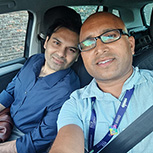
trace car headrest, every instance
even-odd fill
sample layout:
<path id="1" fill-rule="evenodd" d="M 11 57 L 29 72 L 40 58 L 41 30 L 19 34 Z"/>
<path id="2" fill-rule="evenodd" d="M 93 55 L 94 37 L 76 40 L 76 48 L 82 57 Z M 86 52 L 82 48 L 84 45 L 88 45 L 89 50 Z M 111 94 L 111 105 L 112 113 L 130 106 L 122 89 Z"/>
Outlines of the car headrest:
<path id="1" fill-rule="evenodd" d="M 75 72 L 78 76 L 80 80 L 80 86 L 81 88 L 89 84 L 93 78 L 87 71 L 85 67 L 81 56 L 79 56 L 78 61 L 74 63 L 71 67 Z"/>
<path id="2" fill-rule="evenodd" d="M 152 10 L 150 22 L 150 28 L 149 26 L 150 35 L 153 41 L 153 10 Z"/>
<path id="3" fill-rule="evenodd" d="M 42 37 L 40 38 L 45 39 L 46 35 L 46 33 L 48 29 L 55 21 L 56 20 L 62 18 L 74 21 L 75 23 L 80 24 L 81 27 L 82 23 L 81 19 L 80 14 L 79 14 L 74 10 L 66 6 L 57 6 L 52 8 L 51 8 L 46 11 L 44 15 L 43 20 L 42 30 L 40 34 L 39 33 L 39 37 Z"/>

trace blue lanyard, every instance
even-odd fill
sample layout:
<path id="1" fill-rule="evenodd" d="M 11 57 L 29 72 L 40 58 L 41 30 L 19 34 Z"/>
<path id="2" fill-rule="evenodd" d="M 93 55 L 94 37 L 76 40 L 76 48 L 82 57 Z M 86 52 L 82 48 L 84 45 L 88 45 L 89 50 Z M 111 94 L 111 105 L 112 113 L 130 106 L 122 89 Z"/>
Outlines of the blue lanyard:
<path id="1" fill-rule="evenodd" d="M 110 141 L 113 136 L 113 135 L 117 134 L 117 129 L 127 108 L 128 105 L 131 97 L 133 93 L 134 89 L 134 87 L 131 89 L 126 91 L 125 95 L 121 103 L 114 120 L 112 124 L 112 126 L 110 126 L 110 128 L 108 132 L 101 141 L 94 146 L 93 143 L 94 145 L 94 137 L 96 126 L 96 121 L 97 119 L 95 110 L 93 106 L 96 100 L 96 98 L 94 97 L 91 98 L 92 106 L 92 111 L 90 121 L 89 131 L 88 142 L 88 149 L 89 153 L 96 153 L 100 150 Z"/>

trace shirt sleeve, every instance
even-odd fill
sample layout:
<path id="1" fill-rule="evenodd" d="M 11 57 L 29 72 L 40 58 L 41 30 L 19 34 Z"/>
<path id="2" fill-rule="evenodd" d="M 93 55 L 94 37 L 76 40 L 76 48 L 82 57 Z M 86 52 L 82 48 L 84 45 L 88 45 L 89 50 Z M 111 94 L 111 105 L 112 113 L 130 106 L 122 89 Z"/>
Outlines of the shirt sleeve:
<path id="1" fill-rule="evenodd" d="M 16 144 L 18 153 L 34 153 L 38 152 L 40 153 L 44 153 L 46 149 L 47 148 L 52 144 L 56 136 L 57 132 L 57 128 L 56 124 L 57 118 L 60 108 L 58 108 L 54 110 L 46 110 L 46 114 L 45 114 L 43 119 L 41 123 L 29 133 L 28 133 L 21 137 L 17 139 L 17 140 Z"/>
<path id="2" fill-rule="evenodd" d="M 24 65 L 12 80 L 8 85 L 7 88 L 0 93 L 0 102 L 3 106 L 7 107 L 11 107 L 10 106 L 14 101 L 14 91 L 16 83 L 16 81 L 18 77 L 18 76 L 27 64 L 28 62 L 27 61 L 29 60 L 27 60 Z"/>
<path id="3" fill-rule="evenodd" d="M 12 104 L 14 100 L 14 95 L 13 97 L 14 93 L 15 81 L 16 81 L 17 75 L 13 78 L 13 79 L 8 85 L 5 91 L 4 89 L 0 94 L 0 102 L 3 106 L 8 107 Z"/>
<path id="4" fill-rule="evenodd" d="M 60 112 L 58 118 L 57 122 L 58 130 L 64 126 L 71 124 L 74 124 L 78 126 L 82 129 L 83 129 L 83 125 L 81 119 L 79 111 L 80 109 L 75 98 L 71 97 L 70 99 L 66 101 L 62 107 Z"/>

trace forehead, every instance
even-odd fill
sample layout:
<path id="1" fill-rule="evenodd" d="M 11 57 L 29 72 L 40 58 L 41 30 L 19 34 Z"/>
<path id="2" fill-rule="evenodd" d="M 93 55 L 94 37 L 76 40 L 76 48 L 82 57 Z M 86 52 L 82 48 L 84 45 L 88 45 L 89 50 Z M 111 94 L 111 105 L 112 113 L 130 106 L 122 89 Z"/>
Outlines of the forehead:
<path id="1" fill-rule="evenodd" d="M 125 27 L 124 28 L 124 23 L 117 17 L 111 14 L 107 13 L 98 13 L 100 14 L 95 14 L 88 18 L 84 23 L 81 29 L 80 36 L 80 41 L 84 40 L 89 37 L 95 37 L 99 35 L 108 30 L 115 29 L 124 29 Z"/>
<path id="2" fill-rule="evenodd" d="M 51 40 L 52 39 L 56 38 L 57 39 L 61 42 L 67 44 L 72 45 L 76 44 L 75 45 L 78 43 L 79 35 L 75 32 L 72 31 L 67 28 L 63 27 L 60 28 L 54 32 L 51 36 Z"/>
<path id="3" fill-rule="evenodd" d="M 61 28 L 56 28 L 58 29 L 54 31 L 52 35 L 54 35 L 65 36 L 65 38 L 67 36 L 68 36 L 68 33 L 69 34 L 74 37 L 77 38 L 78 36 L 79 35 L 75 32 L 65 27 L 59 27 Z M 66 32 L 67 34 L 66 36 L 65 35 L 65 34 Z"/>

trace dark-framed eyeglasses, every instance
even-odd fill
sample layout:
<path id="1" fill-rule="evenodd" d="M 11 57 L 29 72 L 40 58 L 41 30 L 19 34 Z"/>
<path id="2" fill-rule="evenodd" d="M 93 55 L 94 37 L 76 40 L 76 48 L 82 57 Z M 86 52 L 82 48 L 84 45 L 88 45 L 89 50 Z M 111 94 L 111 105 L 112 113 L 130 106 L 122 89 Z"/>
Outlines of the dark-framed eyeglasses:
<path id="1" fill-rule="evenodd" d="M 125 30 L 119 29 L 114 29 L 107 31 L 96 37 L 87 38 L 87 39 L 83 41 L 78 44 L 78 47 L 82 53 L 83 52 L 88 51 L 96 47 L 97 43 L 97 39 L 99 39 L 105 44 L 114 42 L 120 39 L 121 37 L 121 35 L 127 35 L 129 38 L 129 34 L 124 31 Z"/>

